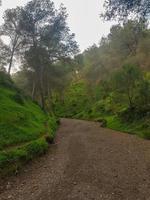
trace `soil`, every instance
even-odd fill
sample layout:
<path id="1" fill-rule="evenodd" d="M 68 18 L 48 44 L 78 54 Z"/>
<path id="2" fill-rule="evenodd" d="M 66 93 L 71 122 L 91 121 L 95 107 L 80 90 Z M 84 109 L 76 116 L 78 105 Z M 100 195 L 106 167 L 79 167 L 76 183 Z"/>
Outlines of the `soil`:
<path id="1" fill-rule="evenodd" d="M 101 128 L 99 123 L 78 120 L 62 119 L 60 127 L 57 133 L 55 144 L 51 145 L 47 154 L 31 162 L 27 165 L 15 176 L 10 177 L 4 180 L 0 180 L 0 200 L 80 200 L 150 200 L 150 141 L 141 139 L 135 136 L 111 130 L 105 128 Z"/>

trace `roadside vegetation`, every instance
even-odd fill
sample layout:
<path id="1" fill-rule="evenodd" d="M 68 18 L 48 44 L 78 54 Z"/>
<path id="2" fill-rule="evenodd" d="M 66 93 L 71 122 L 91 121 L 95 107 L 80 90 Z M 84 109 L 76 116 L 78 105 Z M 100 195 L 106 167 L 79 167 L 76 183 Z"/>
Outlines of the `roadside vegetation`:
<path id="1" fill-rule="evenodd" d="M 0 74 L 0 175 L 3 175 L 14 172 L 16 173 L 20 167 L 28 161 L 39 155 L 45 153 L 48 148 L 47 138 L 52 141 L 54 137 L 57 126 L 56 118 L 52 115 L 45 113 L 38 104 L 32 101 L 30 97 L 24 95 L 14 84 L 11 80 L 9 76 L 2 72 Z"/>
<path id="2" fill-rule="evenodd" d="M 150 53 L 150 32 L 147 22 L 139 21 L 132 21 L 130 20 L 122 25 L 116 25 L 112 27 L 109 35 L 101 40 L 99 46 L 94 45 L 80 55 L 80 57 L 75 58 L 76 65 L 78 66 L 78 73 L 73 79 L 70 85 L 65 89 L 63 102 L 57 99 L 55 109 L 56 116 L 57 115 L 74 118 L 93 120 L 103 122 L 108 127 L 117 130 L 135 134 L 144 138 L 150 139 L 150 67 L 150 59 L 149 61 Z"/>

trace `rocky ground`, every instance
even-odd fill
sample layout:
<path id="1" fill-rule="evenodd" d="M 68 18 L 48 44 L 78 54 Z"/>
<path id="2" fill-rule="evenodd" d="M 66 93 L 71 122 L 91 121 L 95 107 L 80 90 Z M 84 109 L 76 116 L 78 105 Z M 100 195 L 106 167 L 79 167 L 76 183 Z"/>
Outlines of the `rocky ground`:
<path id="1" fill-rule="evenodd" d="M 11 177 L 4 180 L 0 180 L 0 200 L 80 200 L 150 200 L 150 142 L 131 135 L 118 132 L 107 129 L 101 128 L 99 123 L 78 120 L 62 119 L 61 121 L 61 125 L 57 133 L 55 144 L 51 146 L 48 153 L 32 162 L 31 162 L 21 170 L 17 176 Z"/>

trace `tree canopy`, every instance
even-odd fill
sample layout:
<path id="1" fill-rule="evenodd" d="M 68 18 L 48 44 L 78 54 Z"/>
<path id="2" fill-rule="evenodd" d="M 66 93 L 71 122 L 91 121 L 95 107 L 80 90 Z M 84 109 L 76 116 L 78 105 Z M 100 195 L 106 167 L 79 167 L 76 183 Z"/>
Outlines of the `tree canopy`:
<path id="1" fill-rule="evenodd" d="M 15 57 L 18 56 L 20 57 L 22 67 L 24 76 L 26 75 L 26 81 L 27 79 L 30 86 L 30 94 L 32 94 L 32 98 L 38 100 L 42 107 L 45 108 L 46 101 L 48 97 L 50 97 L 52 85 L 52 76 L 56 74 L 55 72 L 57 63 L 64 62 L 78 53 L 79 49 L 77 44 L 75 40 L 75 35 L 71 33 L 66 20 L 68 15 L 65 7 L 61 4 L 59 8 L 60 9 L 56 9 L 54 3 L 50 0 L 32 0 L 27 3 L 24 7 L 18 7 L 13 9 L 9 9 L 5 11 L 4 18 L 4 22 L 0 28 L 0 35 L 2 36 L 9 37 L 10 41 L 9 45 L 7 46 L 8 52 L 8 60 L 9 66 L 8 73 L 10 74 L 13 62 Z M 6 49 L 3 46 L 3 53 Z"/>
<path id="2" fill-rule="evenodd" d="M 130 16 L 131 17 L 136 17 L 144 19 L 149 18 L 150 14 L 150 0 L 106 0 L 104 4 L 105 10 L 106 10 L 103 16 L 104 16 L 104 18 L 108 20 L 113 19 L 118 19 L 122 20 L 125 19 Z"/>

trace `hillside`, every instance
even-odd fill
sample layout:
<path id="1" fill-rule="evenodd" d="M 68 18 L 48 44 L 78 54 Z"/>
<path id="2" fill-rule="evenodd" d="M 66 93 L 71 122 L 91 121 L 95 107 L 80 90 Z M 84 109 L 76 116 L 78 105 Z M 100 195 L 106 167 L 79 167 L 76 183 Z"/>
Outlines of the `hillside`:
<path id="1" fill-rule="evenodd" d="M 0 73 L 0 174 L 6 173 L 14 171 L 16 172 L 21 164 L 31 159 L 38 154 L 45 152 L 48 147 L 48 143 L 46 141 L 46 137 L 52 138 L 56 127 L 56 122 L 54 118 L 47 115 L 43 112 L 41 108 L 28 97 L 24 96 L 19 89 L 18 90 L 8 76 L 3 73 Z"/>

